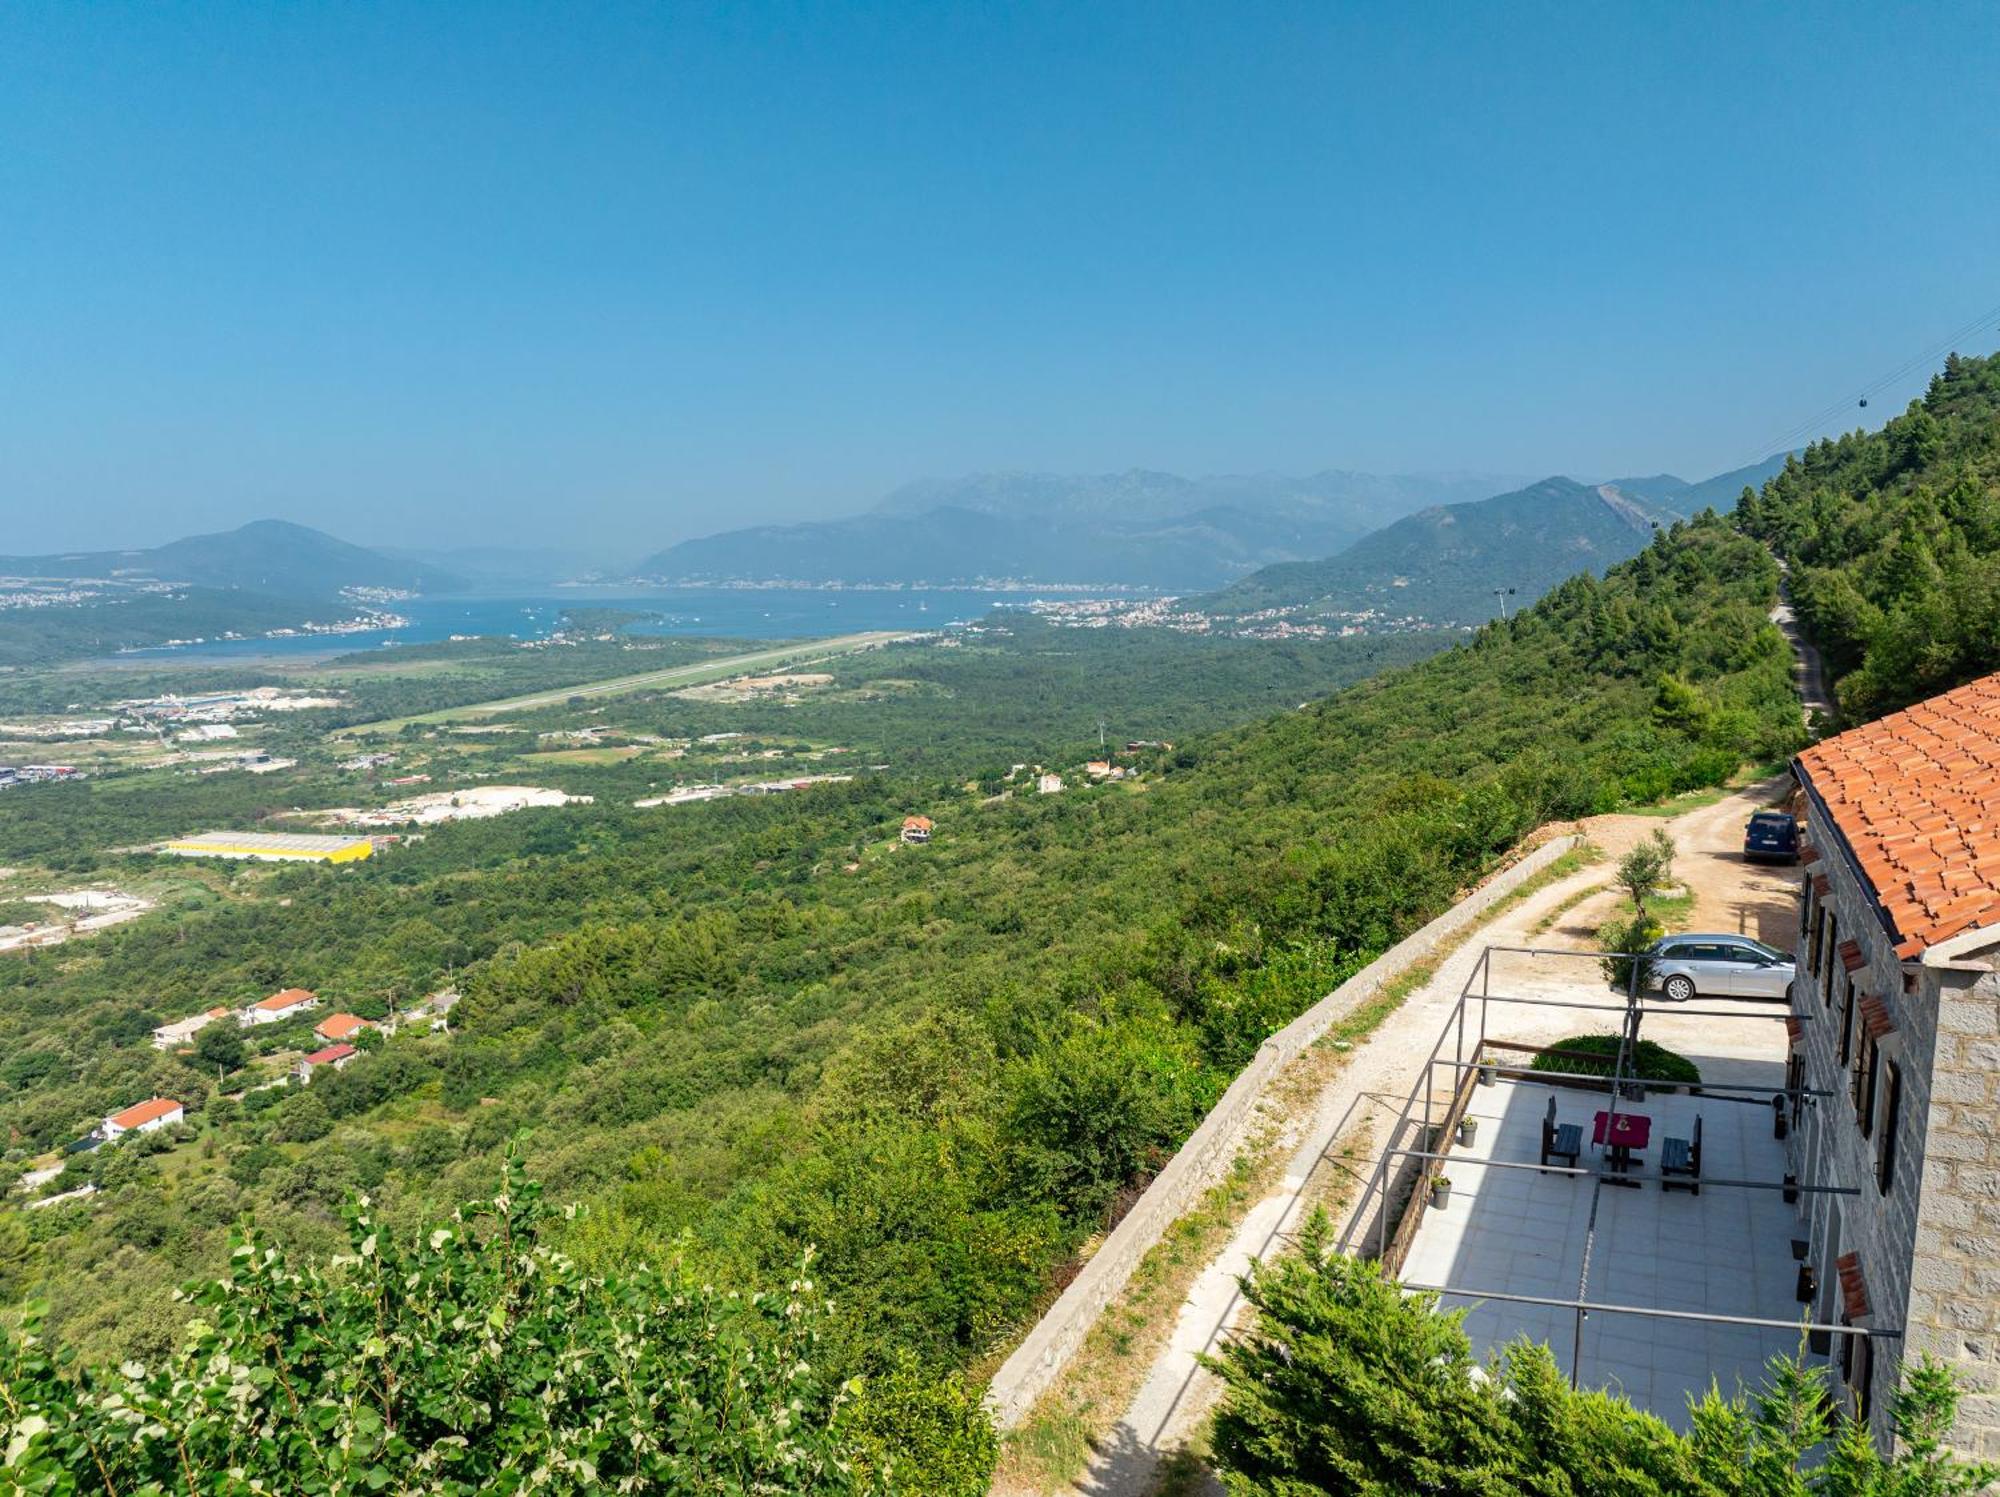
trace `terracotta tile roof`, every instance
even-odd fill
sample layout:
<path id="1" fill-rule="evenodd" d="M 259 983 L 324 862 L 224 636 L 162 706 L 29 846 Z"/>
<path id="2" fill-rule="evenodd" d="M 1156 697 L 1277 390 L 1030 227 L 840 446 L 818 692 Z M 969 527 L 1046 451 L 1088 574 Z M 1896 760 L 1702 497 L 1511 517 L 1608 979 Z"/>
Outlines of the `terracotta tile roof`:
<path id="1" fill-rule="evenodd" d="M 1964 931 L 2000 922 L 2000 674 L 1994 674 L 1819 743 L 1798 756 L 1798 768 L 1825 805 L 1890 923 L 1899 956 L 1908 957 Z"/>
<path id="2" fill-rule="evenodd" d="M 353 1045 L 342 1043 L 329 1046 L 304 1057 L 304 1063 L 311 1065 L 319 1065 L 333 1063 L 358 1053 Z"/>
<path id="3" fill-rule="evenodd" d="M 1805 864 L 1809 865 L 1819 860 L 1821 856 L 1819 849 L 1809 844 L 1802 844 L 1800 851 L 1801 860 Z"/>
<path id="4" fill-rule="evenodd" d="M 1844 1314 L 1850 1322 L 1864 1318 L 1870 1313 L 1867 1291 L 1858 1253 L 1850 1252 L 1836 1259 L 1836 1268 L 1840 1283 Z"/>
<path id="5" fill-rule="evenodd" d="M 1851 973 L 1866 966 L 1867 960 L 1865 955 L 1857 942 L 1850 939 L 1841 942 L 1837 949 L 1844 971 Z"/>
<path id="6" fill-rule="evenodd" d="M 1879 996 L 1869 995 L 1862 998 L 1859 1007 L 1868 1033 L 1878 1041 L 1894 1032 L 1895 1027 L 1883 999 Z"/>
<path id="7" fill-rule="evenodd" d="M 1816 895 L 1823 898 L 1830 892 L 1830 879 L 1826 874 L 1814 875 L 1812 883 Z"/>
<path id="8" fill-rule="evenodd" d="M 1787 1017 L 1784 1021 L 1786 1031 L 1789 1041 L 1796 1042 L 1802 1038 L 1803 1028 L 1801 1020 L 1796 1017 Z"/>
<path id="9" fill-rule="evenodd" d="M 292 988 L 282 991 L 258 1002 L 254 1007 L 259 1010 L 270 1012 L 282 1011 L 314 1000 L 315 995 L 307 990 Z"/>
<path id="10" fill-rule="evenodd" d="M 182 1110 L 182 1103 L 164 1098 L 153 1098 L 112 1115 L 107 1119 L 108 1123 L 121 1129 L 130 1130 Z"/>
<path id="11" fill-rule="evenodd" d="M 348 1013 L 337 1013 L 330 1016 L 315 1027 L 315 1033 L 330 1041 L 347 1039 L 365 1029 L 373 1027 L 369 1021 Z"/>

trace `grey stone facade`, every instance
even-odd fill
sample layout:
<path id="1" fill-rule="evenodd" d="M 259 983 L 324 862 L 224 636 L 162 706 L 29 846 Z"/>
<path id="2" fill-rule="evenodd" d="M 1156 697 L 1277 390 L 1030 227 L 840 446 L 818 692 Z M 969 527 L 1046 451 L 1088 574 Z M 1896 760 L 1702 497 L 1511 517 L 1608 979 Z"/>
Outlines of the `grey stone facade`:
<path id="1" fill-rule="evenodd" d="M 1868 1305 L 1851 1323 L 1900 1334 L 1872 1340 L 1872 1353 L 1837 1336 L 1825 1358 L 1850 1407 L 1864 1408 L 1880 1445 L 1892 1439 L 1889 1404 L 1903 1357 L 1929 1354 L 1953 1366 L 1966 1389 L 1954 1442 L 1968 1454 L 2000 1455 L 2000 926 L 1973 932 L 1901 959 L 1870 885 L 1808 784 L 1805 837 L 1817 856 L 1805 865 L 1795 988 L 1794 1084 L 1808 1093 L 1789 1141 L 1793 1171 L 1807 1188 L 1798 1201 L 1801 1229 L 1818 1283 L 1812 1319 L 1843 1324 L 1848 1318 L 1839 1263 L 1855 1254 Z"/>

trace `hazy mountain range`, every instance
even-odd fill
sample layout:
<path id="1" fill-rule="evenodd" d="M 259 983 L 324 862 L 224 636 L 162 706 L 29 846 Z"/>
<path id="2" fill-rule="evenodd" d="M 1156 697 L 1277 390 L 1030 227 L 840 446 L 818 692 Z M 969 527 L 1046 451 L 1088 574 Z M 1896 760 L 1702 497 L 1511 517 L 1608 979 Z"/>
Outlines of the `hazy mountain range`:
<path id="1" fill-rule="evenodd" d="M 1666 474 L 1590 485 L 1554 476 L 1513 492 L 1465 503 L 1431 507 L 1393 522 L 1331 557 L 1271 565 L 1210 596 L 1194 600 L 1193 606 L 1215 614 L 1238 616 L 1276 608 L 1307 616 L 1348 615 L 1369 612 L 1441 625 L 1477 624 L 1493 617 L 1501 603 L 1495 590 L 1511 589 L 1508 606 L 1524 606 L 1572 574 L 1586 569 L 1598 573 L 1649 545 L 1655 528 L 1707 508 L 1731 505 L 1746 484 L 1756 486 L 1784 466 L 1780 456 L 1694 484 Z"/>
<path id="2" fill-rule="evenodd" d="M 1272 562 L 1325 556 L 1414 509 L 1487 496 L 1522 480 L 1494 475 L 1385 476 L 1333 471 L 1302 477 L 1266 475 L 1193 478 L 1135 469 L 1106 475 L 994 474 L 911 483 L 893 492 L 867 513 L 846 519 L 744 528 L 679 543 L 640 562 L 638 576 L 669 582 L 770 581 L 885 583 L 959 583 L 1004 577 L 1047 583 L 1097 583 L 1172 590 L 1212 589 Z"/>
<path id="3" fill-rule="evenodd" d="M 1009 473 L 915 483 L 896 490 L 867 514 L 841 520 L 731 531 L 669 547 L 633 569 L 639 579 L 676 582 L 949 583 L 1004 578 L 1197 594 L 1211 612 L 1237 616 L 1277 608 L 1302 616 L 1373 611 L 1443 625 L 1474 623 L 1492 615 L 1495 587 L 1511 587 L 1522 605 L 1578 569 L 1601 570 L 1645 546 L 1655 524 L 1733 499 L 1783 463 L 1777 459 L 1692 485 L 1667 474 L 1591 486 L 1556 477 L 1533 484 L 1480 475 L 1384 476 L 1349 473 L 1192 479 L 1150 471 L 1078 477 Z M 232 530 L 139 549 L 0 557 L 0 576 L 42 579 L 43 604 L 0 612 L 0 662 L 66 658 L 170 640 L 327 623 L 355 612 L 348 589 L 422 593 L 537 591 L 592 570 L 579 555 L 488 546 L 436 551 L 368 549 L 289 521 L 260 520 Z M 76 579 L 80 597 L 47 607 L 50 581 Z M 172 594 L 133 588 L 147 581 L 175 584 Z"/>
<path id="4" fill-rule="evenodd" d="M 449 571 L 346 542 L 312 528 L 278 519 L 254 521 L 231 531 L 187 537 L 153 548 L 0 558 L 0 574 L 35 578 L 153 580 L 213 589 L 245 591 L 303 601 L 331 600 L 345 588 L 362 587 L 414 592 L 447 592 L 463 587 L 463 580 Z"/>

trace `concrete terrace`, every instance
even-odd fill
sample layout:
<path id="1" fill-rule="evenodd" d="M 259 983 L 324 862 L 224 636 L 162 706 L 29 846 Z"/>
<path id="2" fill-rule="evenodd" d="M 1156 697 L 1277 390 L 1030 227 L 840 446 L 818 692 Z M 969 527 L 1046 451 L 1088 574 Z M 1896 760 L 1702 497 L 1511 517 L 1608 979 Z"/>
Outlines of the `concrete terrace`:
<path id="1" fill-rule="evenodd" d="M 1800 1317 L 1789 1241 L 1796 1235 L 1794 1210 L 1777 1191 L 1706 1184 L 1699 1195 L 1660 1189 L 1656 1176 L 1662 1138 L 1690 1138 L 1697 1114 L 1703 1120 L 1704 1178 L 1778 1182 L 1786 1169 L 1768 1105 L 1713 1096 L 1655 1095 L 1619 1107 L 1652 1119 L 1651 1143 L 1634 1161 L 1638 1187 L 1596 1187 L 1592 1177 L 1479 1167 L 1492 1160 L 1533 1165 L 1539 1158 L 1540 1124 L 1551 1095 L 1560 1121 L 1579 1123 L 1586 1137 L 1581 1166 L 1604 1170 L 1603 1151 L 1588 1143 L 1594 1113 L 1610 1104 L 1606 1093 L 1504 1079 L 1474 1090 L 1467 1112 L 1480 1125 L 1473 1145 L 1454 1147 L 1443 1168 L 1454 1183 L 1448 1207 L 1426 1211 L 1402 1271 L 1406 1283 L 1453 1288 L 1445 1307 L 1468 1310 L 1465 1329 L 1482 1356 L 1524 1336 L 1547 1343 L 1580 1386 L 1605 1388 L 1683 1428 L 1688 1398 L 1701 1396 L 1713 1377 L 1725 1393 L 1759 1384 L 1768 1359 L 1797 1351 L 1800 1332 L 1591 1310 L 1582 1322 L 1580 1351 L 1573 1309 L 1481 1298 L 1474 1291 L 1785 1321 Z M 1587 1274 L 1583 1255 L 1594 1210 L 1596 1227 Z M 1772 1065 L 1771 1088 L 1783 1086 L 1781 1060 Z"/>
<path id="2" fill-rule="evenodd" d="M 1352 1245 L 1372 1255 L 1382 1250 L 1403 1283 L 1440 1290 L 1445 1308 L 1461 1310 L 1476 1353 L 1487 1355 L 1522 1337 L 1547 1343 L 1578 1386 L 1606 1389 L 1684 1429 L 1688 1403 L 1715 1382 L 1726 1395 L 1760 1386 L 1769 1359 L 1798 1352 L 1806 1323 L 1790 1243 L 1804 1231 L 1780 1188 L 1788 1168 L 1771 1101 L 1787 1089 L 1786 1005 L 1708 997 L 1686 1005 L 1628 999 L 1603 983 L 1593 955 L 1491 948 L 1444 1028 L 1427 1074 L 1409 1098 L 1359 1221 L 1368 1222 Z M 1534 1051 L 1570 1036 L 1622 1032 L 1675 1050 L 1699 1067 L 1700 1091 L 1654 1085 L 1616 1097 L 1603 1082 L 1551 1080 L 1526 1069 Z M 1621 1175 L 1591 1135 L 1598 1111 L 1649 1119 L 1650 1137 Z M 1702 1122 L 1701 1193 L 1660 1188 L 1664 1140 L 1691 1140 L 1697 1116 Z M 1558 1123 L 1578 1125 L 1584 1145 L 1574 1173 L 1539 1169 L 1542 1121 L 1553 1097 Z M 1393 1202 L 1435 1172 L 1450 1177 L 1449 1204 L 1425 1209 L 1396 1229 Z M 1437 1136 L 1464 1116 L 1478 1125 L 1470 1144 Z M 1489 1084 L 1472 1084 L 1473 1062 L 1498 1062 Z"/>

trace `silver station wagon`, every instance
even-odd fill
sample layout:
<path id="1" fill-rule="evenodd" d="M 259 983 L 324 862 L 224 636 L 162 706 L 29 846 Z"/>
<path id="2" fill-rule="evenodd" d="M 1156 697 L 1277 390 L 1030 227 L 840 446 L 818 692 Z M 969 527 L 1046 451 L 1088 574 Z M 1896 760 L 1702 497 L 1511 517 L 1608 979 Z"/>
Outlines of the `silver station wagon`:
<path id="1" fill-rule="evenodd" d="M 1651 945 L 1652 981 L 1670 1001 L 1685 1002 L 1697 996 L 1720 996 L 1787 1000 L 1795 971 L 1791 955 L 1742 935 L 1691 933 L 1664 937 Z"/>

